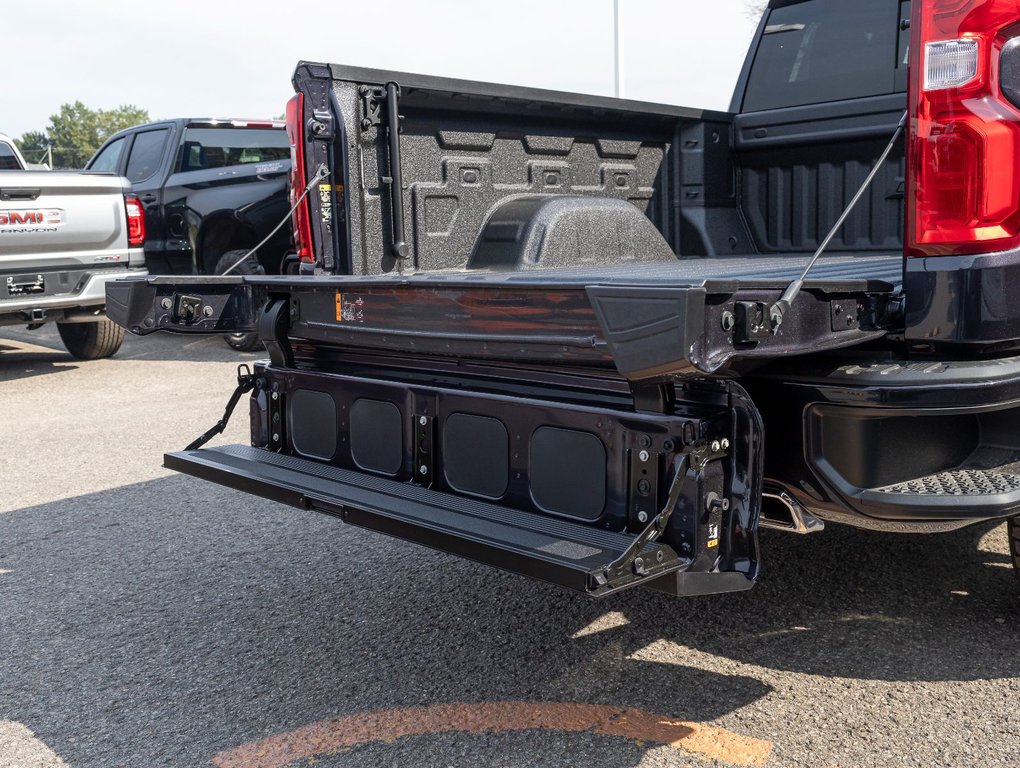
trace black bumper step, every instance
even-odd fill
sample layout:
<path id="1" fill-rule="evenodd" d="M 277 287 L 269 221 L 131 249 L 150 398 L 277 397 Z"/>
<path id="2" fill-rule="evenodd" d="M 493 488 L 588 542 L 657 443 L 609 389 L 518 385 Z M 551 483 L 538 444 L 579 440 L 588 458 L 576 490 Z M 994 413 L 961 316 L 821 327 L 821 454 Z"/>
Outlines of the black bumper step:
<path id="1" fill-rule="evenodd" d="M 165 454 L 164 464 L 167 468 L 302 508 L 334 515 L 353 525 L 371 529 L 513 572 L 540 579 L 600 597 L 634 586 L 651 584 L 658 576 L 684 571 L 691 564 L 667 545 L 652 542 L 641 550 L 642 572 L 617 573 L 607 580 L 606 567 L 622 556 L 635 537 L 541 515 L 456 496 L 413 485 L 246 446 L 237 445 Z"/>

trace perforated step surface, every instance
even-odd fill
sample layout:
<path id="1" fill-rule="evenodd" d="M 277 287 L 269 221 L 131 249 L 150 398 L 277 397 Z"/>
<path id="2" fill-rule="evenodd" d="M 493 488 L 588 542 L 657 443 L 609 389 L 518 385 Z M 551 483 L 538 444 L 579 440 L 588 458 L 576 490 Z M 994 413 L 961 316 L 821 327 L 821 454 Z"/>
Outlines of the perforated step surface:
<path id="1" fill-rule="evenodd" d="M 996 495 L 1020 491 L 1020 475 L 993 470 L 967 469 L 959 469 L 939 473 L 887 486 L 876 490 L 882 493 L 918 496 L 983 496 Z"/>

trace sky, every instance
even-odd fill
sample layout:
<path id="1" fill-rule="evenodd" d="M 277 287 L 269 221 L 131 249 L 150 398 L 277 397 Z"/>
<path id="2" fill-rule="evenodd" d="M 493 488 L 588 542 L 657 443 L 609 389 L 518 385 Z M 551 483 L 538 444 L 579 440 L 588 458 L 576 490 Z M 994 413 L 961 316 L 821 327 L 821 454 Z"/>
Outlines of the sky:
<path id="1" fill-rule="evenodd" d="M 605 95 L 614 93 L 613 0 L 331 0 L 327 3 L 304 3 L 275 0 L 170 0 L 151 2 L 132 0 L 47 0 L 43 15 L 38 5 L 0 0 L 4 18 L 0 33 L 4 75 L 0 80 L 0 133 L 17 136 L 29 130 L 42 130 L 62 103 L 78 100 L 95 109 L 131 104 L 147 109 L 153 119 L 180 117 L 272 117 L 280 115 L 293 91 L 290 79 L 298 60 L 319 61 Z M 620 0 L 625 98 L 726 110 L 754 25 L 747 10 L 757 0 Z"/>

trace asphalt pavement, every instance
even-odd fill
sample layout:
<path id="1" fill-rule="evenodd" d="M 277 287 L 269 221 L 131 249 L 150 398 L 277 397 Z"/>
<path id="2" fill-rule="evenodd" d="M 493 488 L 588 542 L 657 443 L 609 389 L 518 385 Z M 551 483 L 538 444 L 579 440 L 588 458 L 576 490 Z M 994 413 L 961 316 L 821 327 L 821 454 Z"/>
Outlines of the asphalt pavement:
<path id="1" fill-rule="evenodd" d="M 635 590 L 600 602 L 167 471 L 160 466 L 163 451 L 179 449 L 219 419 L 238 365 L 258 357 L 233 352 L 217 338 L 130 337 L 116 359 L 74 362 L 48 328 L 0 333 L 0 768 L 256 766 L 636 766 L 1016 766 L 1020 760 L 1020 588 L 1009 564 L 1002 525 L 922 537 L 860 532 L 834 526 L 814 535 L 763 534 L 764 571 L 758 587 L 746 594 L 679 600 Z M 246 442 L 244 407 L 219 442 Z"/>

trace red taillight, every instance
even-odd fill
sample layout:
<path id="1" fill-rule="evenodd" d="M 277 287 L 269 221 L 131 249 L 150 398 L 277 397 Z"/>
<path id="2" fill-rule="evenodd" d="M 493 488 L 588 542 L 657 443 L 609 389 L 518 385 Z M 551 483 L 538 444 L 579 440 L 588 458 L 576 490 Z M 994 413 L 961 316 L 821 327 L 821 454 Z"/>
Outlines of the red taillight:
<path id="1" fill-rule="evenodd" d="M 914 0 L 911 25 L 910 130 L 908 153 L 910 173 L 907 213 L 906 252 L 909 257 L 981 253 L 1020 247 L 1020 112 L 1003 97 L 999 84 L 1000 53 L 1005 42 L 1020 32 L 1020 0 Z"/>
<path id="2" fill-rule="evenodd" d="M 292 167 L 290 181 L 290 200 L 292 207 L 307 185 L 305 166 L 303 131 L 304 97 L 302 93 L 298 93 L 288 101 L 286 109 L 286 128 L 291 148 Z M 312 250 L 311 228 L 307 198 L 295 210 L 293 216 L 294 244 L 300 261 L 314 263 L 315 259 Z"/>
<path id="3" fill-rule="evenodd" d="M 127 218 L 128 243 L 129 247 L 139 247 L 143 245 L 146 235 L 145 218 L 144 209 L 138 197 L 133 195 L 126 195 L 124 199 Z"/>

